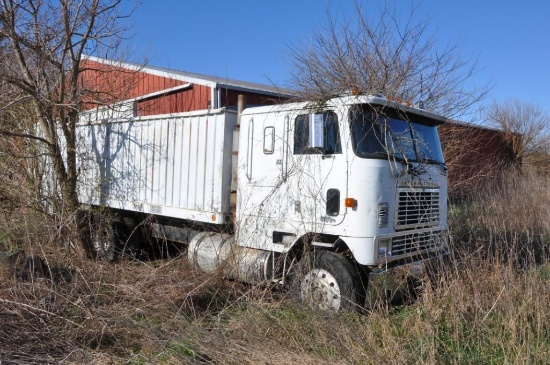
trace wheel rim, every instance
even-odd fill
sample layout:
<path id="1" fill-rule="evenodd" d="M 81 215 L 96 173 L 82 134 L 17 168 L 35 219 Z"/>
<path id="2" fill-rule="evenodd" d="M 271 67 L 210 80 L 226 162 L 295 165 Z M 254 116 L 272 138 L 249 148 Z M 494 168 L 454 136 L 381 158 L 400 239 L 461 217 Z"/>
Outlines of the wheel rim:
<path id="1" fill-rule="evenodd" d="M 329 271 L 322 269 L 315 269 L 307 273 L 307 274 L 302 281 L 301 286 L 301 293 L 303 302 L 314 308 L 318 308 L 322 310 L 332 310 L 339 311 L 341 300 L 342 300 L 339 286 L 337 280 Z"/>
<path id="2" fill-rule="evenodd" d="M 114 246 L 112 230 L 109 226 L 108 228 L 105 228 L 103 232 L 98 232 L 94 238 L 93 244 L 95 249 L 97 253 L 103 260 L 110 261 L 114 258 Z"/>

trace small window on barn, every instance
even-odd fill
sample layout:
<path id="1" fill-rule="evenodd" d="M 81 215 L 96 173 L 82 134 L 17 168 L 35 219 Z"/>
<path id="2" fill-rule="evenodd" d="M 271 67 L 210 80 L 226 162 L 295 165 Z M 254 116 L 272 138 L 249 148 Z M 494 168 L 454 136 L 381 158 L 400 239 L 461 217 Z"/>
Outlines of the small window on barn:
<path id="1" fill-rule="evenodd" d="M 264 130 L 264 146 L 263 148 L 264 154 L 273 154 L 274 152 L 275 132 L 275 131 L 274 127 L 266 127 Z"/>

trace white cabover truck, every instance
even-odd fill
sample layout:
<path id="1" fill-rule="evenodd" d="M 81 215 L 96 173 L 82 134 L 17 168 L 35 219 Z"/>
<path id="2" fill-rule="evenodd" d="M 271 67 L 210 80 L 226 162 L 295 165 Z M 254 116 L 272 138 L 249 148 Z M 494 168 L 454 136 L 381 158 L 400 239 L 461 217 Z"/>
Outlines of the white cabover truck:
<path id="1" fill-rule="evenodd" d="M 335 310 L 356 305 L 371 305 L 376 298 L 395 295 L 415 278 L 423 276 L 430 261 L 441 258 L 447 251 L 447 175 L 437 130 L 445 118 L 375 96 L 345 95 L 320 104 L 294 103 L 244 109 L 242 113 L 224 109 L 146 117 L 124 117 L 124 113 L 107 118 L 96 111 L 84 114 L 78 130 L 79 138 L 81 178 L 79 182 L 81 201 L 92 206 L 106 207 L 119 217 L 134 216 L 148 217 L 153 236 L 188 243 L 188 260 L 194 267 L 207 273 L 222 272 L 226 277 L 250 283 L 292 283 L 304 302 L 315 308 Z M 116 243 L 112 235 L 97 235 L 96 249 L 109 257 Z"/>

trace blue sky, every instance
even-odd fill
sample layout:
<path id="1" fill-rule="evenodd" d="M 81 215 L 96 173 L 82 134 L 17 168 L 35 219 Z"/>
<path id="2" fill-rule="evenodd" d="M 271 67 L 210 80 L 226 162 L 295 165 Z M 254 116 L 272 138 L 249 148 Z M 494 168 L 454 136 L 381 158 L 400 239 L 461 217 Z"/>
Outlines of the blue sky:
<path id="1" fill-rule="evenodd" d="M 219 0 L 144 0 L 129 20 L 134 26 L 134 36 L 127 43 L 136 59 L 147 57 L 151 65 L 247 81 L 285 86 L 292 67 L 287 59 L 288 45 L 308 40 L 313 28 L 326 22 L 328 8 L 336 16 L 348 16 L 354 13 L 354 0 L 280 0 L 276 1 L 254 0 L 223 1 Z M 550 114 L 550 20 L 550 0 L 513 1 L 509 0 L 463 0 L 457 1 L 425 0 L 420 3 L 419 17 L 430 17 L 430 32 L 434 33 L 442 44 L 460 42 L 463 56 L 477 61 L 479 72 L 472 81 L 478 84 L 492 83 L 493 87 L 488 102 L 495 101 L 502 102 L 514 98 L 535 103 Z M 375 11 L 383 0 L 361 0 L 364 9 Z M 397 0 L 399 12 L 406 12 L 410 7 L 410 0 Z"/>

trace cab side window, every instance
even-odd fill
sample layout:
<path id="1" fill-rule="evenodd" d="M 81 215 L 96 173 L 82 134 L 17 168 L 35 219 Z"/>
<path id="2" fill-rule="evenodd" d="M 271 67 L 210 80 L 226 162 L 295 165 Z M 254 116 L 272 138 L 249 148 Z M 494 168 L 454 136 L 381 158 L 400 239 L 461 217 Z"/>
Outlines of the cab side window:
<path id="1" fill-rule="evenodd" d="M 294 154 L 338 154 L 342 153 L 341 141 L 338 126 L 338 120 L 335 112 L 327 111 L 329 112 L 306 114 L 298 115 L 295 120 L 294 131 Z M 312 125 L 319 129 L 318 131 L 309 130 Z M 317 123 L 313 125 L 314 119 Z"/>

